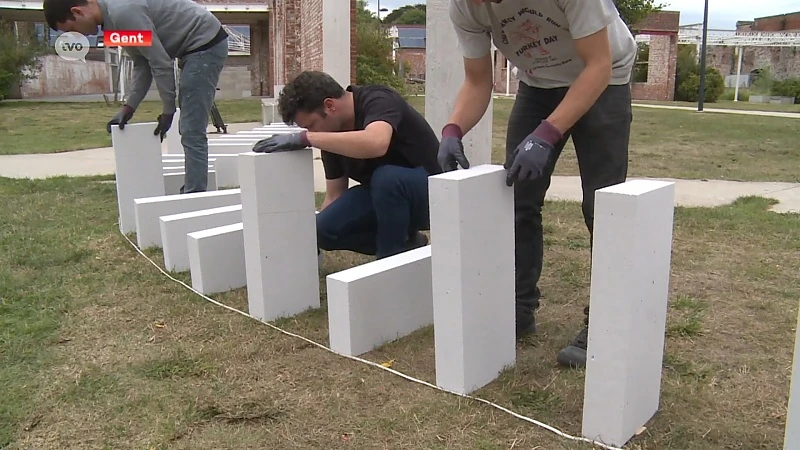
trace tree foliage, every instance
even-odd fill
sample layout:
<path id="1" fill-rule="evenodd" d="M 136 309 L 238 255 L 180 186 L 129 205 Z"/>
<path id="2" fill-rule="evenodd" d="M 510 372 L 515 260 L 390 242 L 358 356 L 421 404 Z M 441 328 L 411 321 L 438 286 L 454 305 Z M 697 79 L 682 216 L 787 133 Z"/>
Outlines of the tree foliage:
<path id="1" fill-rule="evenodd" d="M 39 57 L 47 52 L 48 47 L 44 44 L 40 44 L 33 33 L 29 36 L 17 36 L 13 22 L 0 20 L 0 100 L 7 98 L 13 86 L 21 82 L 34 77 L 41 67 Z"/>
<path id="2" fill-rule="evenodd" d="M 652 13 L 659 11 L 665 7 L 665 4 L 657 3 L 653 0 L 613 0 L 619 11 L 621 16 L 629 28 L 635 29 L 635 26 Z"/>
<path id="3" fill-rule="evenodd" d="M 386 24 L 425 24 L 426 10 L 426 4 L 422 3 L 420 4 L 408 5 L 402 6 L 394 10 L 384 17 L 383 22 Z"/>
<path id="4" fill-rule="evenodd" d="M 367 4 L 365 0 L 358 0 L 356 15 L 356 39 L 357 57 L 356 84 L 378 84 L 392 87 L 402 94 L 404 85 L 402 78 L 397 75 L 392 57 L 392 41 L 388 34 L 387 29 L 382 25 L 377 16 L 367 9 Z"/>

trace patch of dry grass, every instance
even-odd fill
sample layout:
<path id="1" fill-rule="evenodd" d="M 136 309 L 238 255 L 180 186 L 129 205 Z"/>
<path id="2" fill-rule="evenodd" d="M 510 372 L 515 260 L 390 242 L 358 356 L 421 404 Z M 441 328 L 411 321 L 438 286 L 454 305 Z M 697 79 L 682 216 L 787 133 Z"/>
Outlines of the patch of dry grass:
<path id="1" fill-rule="evenodd" d="M 159 274 L 117 234 L 114 186 L 83 179 L 0 180 L 0 260 L 0 444 L 4 448 L 328 448 L 468 448 L 485 449 L 516 448 L 588 449 L 486 406 L 445 394 L 335 355 L 202 300 Z M 630 447 L 634 449 L 780 448 L 782 442 L 800 284 L 795 272 L 800 262 L 800 224 L 797 217 L 766 212 L 767 200 L 750 198 L 722 208 L 677 208 L 661 411 Z M 583 371 L 563 370 L 555 365 L 555 354 L 581 326 L 589 285 L 588 239 L 577 203 L 550 202 L 545 211 L 546 250 L 538 333 L 518 344 L 517 365 L 477 394 L 574 434 L 580 434 Z M 394 360 L 392 368 L 434 382 L 433 329 L 429 327 L 364 355 L 375 362 Z M 328 345 L 324 295 L 322 308 L 276 323 L 290 331 Z M 327 253 L 320 279 L 324 294 L 324 275 L 370 260 L 344 252 Z M 246 292 L 242 289 L 214 297 L 227 304 L 246 310 Z"/>

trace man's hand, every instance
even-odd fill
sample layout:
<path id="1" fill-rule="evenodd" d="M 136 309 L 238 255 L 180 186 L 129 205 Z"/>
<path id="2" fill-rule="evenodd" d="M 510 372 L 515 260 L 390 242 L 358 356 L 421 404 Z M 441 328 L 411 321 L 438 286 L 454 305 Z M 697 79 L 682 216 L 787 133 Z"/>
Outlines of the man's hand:
<path id="1" fill-rule="evenodd" d="M 307 138 L 305 131 L 299 133 L 276 135 L 270 137 L 259 141 L 253 146 L 253 152 L 260 153 L 268 153 L 286 151 L 291 151 L 304 149 L 310 146 L 310 143 Z"/>
<path id="2" fill-rule="evenodd" d="M 516 182 L 522 180 L 536 180 L 543 175 L 554 152 L 554 147 L 563 137 L 560 132 L 545 120 L 535 130 L 518 145 L 504 166 L 507 171 L 506 186 L 511 186 Z"/>
<path id="3" fill-rule="evenodd" d="M 163 142 L 167 132 L 170 128 L 172 123 L 174 114 L 162 114 L 157 117 L 158 124 L 154 131 L 154 135 L 160 135 L 161 142 Z"/>
<path id="4" fill-rule="evenodd" d="M 107 132 L 111 134 L 111 125 L 118 125 L 121 130 L 124 129 L 125 125 L 131 120 L 135 111 L 131 106 L 127 105 L 123 105 L 119 112 L 107 123 Z"/>
<path id="5" fill-rule="evenodd" d="M 469 169 L 469 162 L 464 153 L 461 130 L 459 126 L 451 123 L 446 125 L 443 129 L 442 134 L 442 138 L 437 157 L 438 162 L 444 172 L 456 170 L 460 164 L 463 169 Z"/>

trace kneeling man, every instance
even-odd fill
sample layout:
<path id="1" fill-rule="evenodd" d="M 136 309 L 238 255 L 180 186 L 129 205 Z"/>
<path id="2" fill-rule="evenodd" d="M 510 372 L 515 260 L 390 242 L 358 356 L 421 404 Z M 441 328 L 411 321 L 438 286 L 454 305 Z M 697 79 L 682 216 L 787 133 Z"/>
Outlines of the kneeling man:
<path id="1" fill-rule="evenodd" d="M 254 147 L 255 152 L 287 151 L 315 147 L 320 149 L 326 178 L 326 195 L 317 219 L 318 246 L 324 250 L 347 250 L 383 258 L 426 245 L 429 241 L 419 230 L 429 230 L 428 177 L 442 172 L 437 159 L 439 141 L 424 117 L 391 88 L 375 85 L 350 85 L 345 89 L 327 73 L 306 70 L 285 86 L 279 97 L 279 110 L 284 122 L 296 124 L 306 130 L 295 134 L 277 135 L 258 142 Z M 360 184 L 348 189 L 350 179 Z"/>

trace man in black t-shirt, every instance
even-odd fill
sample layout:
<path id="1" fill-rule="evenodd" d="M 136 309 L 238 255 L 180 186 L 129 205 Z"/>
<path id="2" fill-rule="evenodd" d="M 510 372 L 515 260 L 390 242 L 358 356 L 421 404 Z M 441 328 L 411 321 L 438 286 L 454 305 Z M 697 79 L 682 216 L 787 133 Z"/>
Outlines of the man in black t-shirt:
<path id="1" fill-rule="evenodd" d="M 326 195 L 317 219 L 318 246 L 324 250 L 347 250 L 383 258 L 426 245 L 428 239 L 419 231 L 429 229 L 428 177 L 443 172 L 437 160 L 439 141 L 426 119 L 392 89 L 375 85 L 350 85 L 345 89 L 326 73 L 306 70 L 285 86 L 279 97 L 279 111 L 286 124 L 295 123 L 306 130 L 294 134 L 273 136 L 257 143 L 252 150 L 256 152 L 287 151 L 315 147 L 320 149 L 326 178 Z M 350 178 L 361 184 L 348 189 Z"/>

